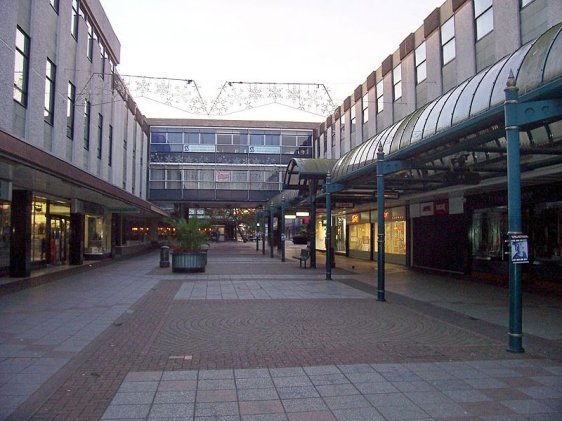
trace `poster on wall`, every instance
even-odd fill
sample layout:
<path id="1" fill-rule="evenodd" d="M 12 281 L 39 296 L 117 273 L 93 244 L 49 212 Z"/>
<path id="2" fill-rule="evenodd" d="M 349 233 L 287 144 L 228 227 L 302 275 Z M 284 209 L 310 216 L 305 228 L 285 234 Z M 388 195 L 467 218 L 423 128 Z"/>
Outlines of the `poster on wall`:
<path id="1" fill-rule="evenodd" d="M 511 247 L 511 259 L 514 264 L 529 263 L 528 252 L 528 236 L 524 235 L 511 235 L 510 239 Z"/>
<path id="2" fill-rule="evenodd" d="M 427 202 L 423 203 L 420 203 L 420 216 L 430 216 L 434 215 L 434 202 Z"/>

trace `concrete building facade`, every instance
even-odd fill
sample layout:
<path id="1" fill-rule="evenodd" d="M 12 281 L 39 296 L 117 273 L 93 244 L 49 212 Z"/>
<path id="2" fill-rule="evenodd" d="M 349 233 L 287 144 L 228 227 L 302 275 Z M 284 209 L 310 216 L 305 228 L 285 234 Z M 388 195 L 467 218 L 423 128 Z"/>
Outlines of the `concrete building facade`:
<path id="1" fill-rule="evenodd" d="M 121 46 L 99 0 L 54 0 L 50 1 L 18 0 L 1 0 L 0 5 L 0 68 L 0 145 L 2 195 L 0 199 L 2 239 L 0 268 L 14 276 L 28 276 L 32 268 L 50 264 L 80 264 L 85 256 L 93 258 L 126 253 L 156 234 L 154 222 L 164 213 L 146 201 L 148 128 L 144 117 L 120 80 L 116 67 L 119 62 Z"/>

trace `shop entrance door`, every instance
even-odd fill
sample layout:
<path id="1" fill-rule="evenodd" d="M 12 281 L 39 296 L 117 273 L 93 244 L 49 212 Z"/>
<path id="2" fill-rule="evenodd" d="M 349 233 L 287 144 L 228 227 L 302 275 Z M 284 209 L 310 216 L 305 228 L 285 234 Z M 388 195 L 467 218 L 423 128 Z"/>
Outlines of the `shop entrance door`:
<path id="1" fill-rule="evenodd" d="M 50 233 L 49 256 L 49 263 L 54 264 L 68 264 L 69 244 L 69 232 L 70 224 L 68 218 L 61 216 L 52 216 L 50 218 Z"/>

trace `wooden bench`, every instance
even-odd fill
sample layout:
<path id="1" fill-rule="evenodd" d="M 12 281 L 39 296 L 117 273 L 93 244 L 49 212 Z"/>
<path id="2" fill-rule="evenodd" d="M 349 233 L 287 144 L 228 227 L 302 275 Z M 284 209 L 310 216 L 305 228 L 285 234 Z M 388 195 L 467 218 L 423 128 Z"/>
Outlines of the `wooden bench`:
<path id="1" fill-rule="evenodd" d="M 299 260 L 299 267 L 302 267 L 303 261 L 304 263 L 304 268 L 306 268 L 306 263 L 307 261 L 310 257 L 310 250 L 308 249 L 301 249 L 300 255 L 298 256 L 293 256 L 293 258 Z"/>

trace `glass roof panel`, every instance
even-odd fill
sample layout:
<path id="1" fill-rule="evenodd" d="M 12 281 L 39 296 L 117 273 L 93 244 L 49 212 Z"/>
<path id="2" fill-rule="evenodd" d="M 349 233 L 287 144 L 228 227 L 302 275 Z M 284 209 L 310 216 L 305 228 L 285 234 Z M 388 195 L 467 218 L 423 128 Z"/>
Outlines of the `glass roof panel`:
<path id="1" fill-rule="evenodd" d="M 458 99 L 462 93 L 469 81 L 467 80 L 460 85 L 456 88 L 452 90 L 451 94 L 444 105 L 442 109 L 437 123 L 437 127 L 436 131 L 438 132 L 444 129 L 451 127 L 452 123 L 452 118 Z"/>
<path id="2" fill-rule="evenodd" d="M 402 134 L 400 142 L 400 149 L 407 147 L 411 144 L 411 139 L 415 126 L 421 115 L 428 106 L 430 104 L 426 104 L 414 112 L 408 122 Z"/>
<path id="3" fill-rule="evenodd" d="M 562 32 L 559 32 L 554 42 L 548 55 L 547 61 L 544 72 L 544 81 L 550 81 L 558 77 L 562 74 Z"/>
<path id="4" fill-rule="evenodd" d="M 414 113 L 413 113 L 401 120 L 399 129 L 398 129 L 391 140 L 390 148 L 389 149 L 389 153 L 395 152 L 395 151 L 399 149 L 401 140 L 406 129 Z"/>
<path id="5" fill-rule="evenodd" d="M 522 95 L 540 85 L 542 81 L 543 73 L 543 67 L 545 63 L 545 59 L 553 39 L 561 28 L 561 23 L 551 28 L 538 38 L 525 58 L 522 64 L 517 80 L 517 85 L 520 89 L 519 94 Z"/>
<path id="6" fill-rule="evenodd" d="M 426 106 L 426 107 L 420 115 L 413 130 L 410 140 L 410 144 L 416 143 L 417 141 L 421 140 L 423 136 L 423 132 L 428 116 L 438 102 L 437 100 L 434 100 Z"/>
<path id="7" fill-rule="evenodd" d="M 480 83 L 475 93 L 470 110 L 470 116 L 473 117 L 479 113 L 489 109 L 492 91 L 498 77 L 507 61 L 507 57 L 506 57 L 493 65 L 486 74 Z"/>
<path id="8" fill-rule="evenodd" d="M 513 70 L 514 75 L 517 77 L 521 64 L 525 56 L 534 43 L 528 43 L 512 54 L 505 65 L 501 70 L 496 80 L 491 97 L 490 106 L 493 106 L 501 104 L 505 101 L 505 90 L 510 70 Z"/>
<path id="9" fill-rule="evenodd" d="M 486 71 L 482 71 L 469 80 L 468 83 L 459 98 L 455 107 L 453 116 L 452 121 L 452 125 L 456 125 L 464 120 L 468 119 L 471 105 L 475 92 L 479 84 L 486 74 Z"/>
<path id="10" fill-rule="evenodd" d="M 451 90 L 438 99 L 436 104 L 428 115 L 426 124 L 424 128 L 423 135 L 424 138 L 435 134 L 436 130 L 437 124 L 438 119 L 442 111 L 446 101 L 453 92 L 452 90 Z"/>

